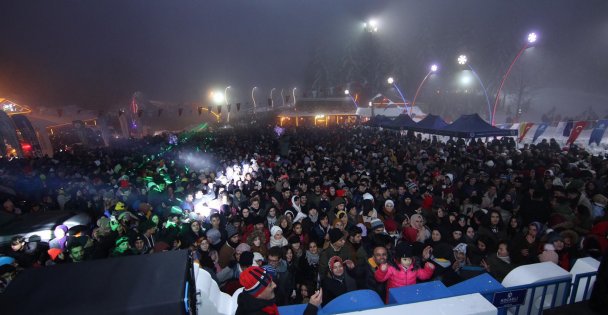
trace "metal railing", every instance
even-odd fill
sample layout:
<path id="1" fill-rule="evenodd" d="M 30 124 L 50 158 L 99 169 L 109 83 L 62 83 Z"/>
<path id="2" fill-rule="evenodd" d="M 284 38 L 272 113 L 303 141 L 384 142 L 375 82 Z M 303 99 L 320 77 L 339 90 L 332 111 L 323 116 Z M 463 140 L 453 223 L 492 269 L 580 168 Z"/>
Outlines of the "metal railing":
<path id="1" fill-rule="evenodd" d="M 570 295 L 572 283 L 572 277 L 569 276 L 558 279 L 539 282 L 530 284 L 511 287 L 506 288 L 503 292 L 525 289 L 527 289 L 526 298 L 523 305 L 501 308 L 498 310 L 506 310 L 506 314 L 512 314 L 541 315 L 544 309 L 565 305 L 568 303 L 568 299 Z M 550 296 L 550 304 L 545 304 L 548 296 Z"/>
<path id="2" fill-rule="evenodd" d="M 591 291 L 591 284 L 595 281 L 594 277 L 597 275 L 597 271 L 593 271 L 591 272 L 577 274 L 574 278 L 572 289 L 572 293 L 570 297 L 569 304 L 586 300 L 590 299 Z M 582 292 L 582 296 L 579 296 L 578 291 L 581 284 L 584 280 L 584 289 Z"/>

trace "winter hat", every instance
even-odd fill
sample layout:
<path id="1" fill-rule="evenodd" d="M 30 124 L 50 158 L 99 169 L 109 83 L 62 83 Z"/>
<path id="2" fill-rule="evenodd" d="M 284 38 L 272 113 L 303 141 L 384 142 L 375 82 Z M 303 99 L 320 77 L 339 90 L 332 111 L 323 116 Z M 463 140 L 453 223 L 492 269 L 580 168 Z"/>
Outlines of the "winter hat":
<path id="1" fill-rule="evenodd" d="M 539 261 L 542 262 L 552 262 L 556 264 L 558 264 L 559 260 L 559 257 L 553 245 L 549 243 L 544 245 L 544 250 L 538 257 Z"/>
<path id="2" fill-rule="evenodd" d="M 364 200 L 374 200 L 373 196 L 369 193 L 366 193 L 362 195 L 363 199 Z"/>
<path id="3" fill-rule="evenodd" d="M 397 230 L 397 225 L 395 221 L 393 220 L 386 220 L 385 224 L 385 228 L 387 232 L 393 232 Z"/>
<path id="4" fill-rule="evenodd" d="M 384 228 L 384 224 L 381 220 L 376 218 L 377 219 L 373 219 L 370 223 L 370 228 L 372 231 L 376 229 L 381 227 Z"/>
<path id="5" fill-rule="evenodd" d="M 246 243 L 240 243 L 235 249 L 236 252 L 242 253 L 250 251 L 251 249 L 250 245 Z"/>
<path id="6" fill-rule="evenodd" d="M 286 210 L 284 213 L 285 216 L 290 216 L 292 220 L 295 216 L 293 212 L 294 211 L 288 210 Z"/>
<path id="7" fill-rule="evenodd" d="M 551 244 L 557 241 L 563 241 L 563 238 L 558 232 L 554 231 L 547 235 L 547 243 L 551 243 Z"/>
<path id="8" fill-rule="evenodd" d="M 273 226 L 271 229 L 271 236 L 274 237 L 277 233 L 281 232 L 281 233 L 283 232 L 281 228 L 278 226 Z"/>
<path id="9" fill-rule="evenodd" d="M 221 241 L 221 235 L 220 231 L 214 228 L 212 228 L 206 232 L 206 235 L 211 245 L 216 245 L 220 243 Z"/>
<path id="10" fill-rule="evenodd" d="M 297 235 L 293 235 L 289 237 L 288 242 L 290 245 L 293 244 L 300 243 L 300 239 Z"/>
<path id="11" fill-rule="evenodd" d="M 419 187 L 413 182 L 408 182 L 407 185 L 407 189 L 410 190 L 416 189 Z"/>
<path id="12" fill-rule="evenodd" d="M 465 254 L 466 256 L 467 248 L 467 244 L 465 243 L 460 243 L 454 247 L 453 251 L 456 252 L 460 252 Z"/>
<path id="13" fill-rule="evenodd" d="M 118 211 L 122 211 L 126 209 L 125 204 L 123 202 L 120 202 L 116 203 L 114 210 Z"/>
<path id="14" fill-rule="evenodd" d="M 248 251 L 243 251 L 240 256 L 239 259 L 239 264 L 243 266 L 250 266 L 253 264 L 254 256 L 252 252 Z"/>
<path id="15" fill-rule="evenodd" d="M 62 250 L 58 248 L 52 248 L 47 251 L 47 252 L 51 259 L 52 260 L 54 261 L 58 256 L 58 255 L 62 253 Z"/>
<path id="16" fill-rule="evenodd" d="M 276 275 L 276 269 L 272 266 L 268 264 L 263 266 L 262 265 L 262 269 L 264 269 L 271 277 L 275 277 Z"/>
<path id="17" fill-rule="evenodd" d="M 394 202 L 391 200 L 389 199 L 385 201 L 385 207 L 388 205 L 390 205 L 394 207 Z"/>
<path id="18" fill-rule="evenodd" d="M 229 239 L 238 233 L 237 229 L 231 224 L 229 224 L 226 226 L 227 238 Z"/>
<path id="19" fill-rule="evenodd" d="M 537 221 L 533 221 L 535 222 L 532 222 L 528 225 L 534 225 L 536 227 L 537 231 L 537 237 L 541 235 L 544 231 L 544 229 L 543 224 Z"/>
<path id="20" fill-rule="evenodd" d="M 401 242 L 395 249 L 395 258 L 409 258 L 414 256 L 413 251 L 414 253 L 414 249 L 412 244 L 407 242 Z"/>
<path id="21" fill-rule="evenodd" d="M 253 255 L 253 261 L 254 263 L 261 260 L 262 261 L 266 260 L 265 259 L 262 254 L 258 252 L 254 252 Z"/>
<path id="22" fill-rule="evenodd" d="M 328 235 L 329 233 L 330 242 L 333 243 L 334 243 L 344 238 L 344 234 L 341 230 L 336 228 L 332 228 L 331 230 L 330 228 Z"/>
<path id="23" fill-rule="evenodd" d="M 118 238 L 115 243 L 116 247 L 118 247 L 122 244 L 124 243 L 128 243 L 129 240 L 128 237 L 124 236 L 119 238 Z"/>
<path id="24" fill-rule="evenodd" d="M 328 267 L 329 265 L 330 270 L 332 270 L 334 265 L 334 264 L 338 262 L 342 264 L 343 263 L 342 259 L 338 256 L 332 256 L 329 260 Z"/>
<path id="25" fill-rule="evenodd" d="M 255 297 L 259 296 L 272 282 L 272 278 L 269 273 L 265 270 L 257 266 L 253 266 L 246 269 L 240 274 L 239 279 L 239 283 L 244 287 L 243 291 Z"/>
<path id="26" fill-rule="evenodd" d="M 360 223 L 359 223 L 355 226 L 358 226 L 362 231 L 361 235 L 362 237 L 366 237 L 367 235 L 367 229 L 365 225 L 366 224 Z"/>

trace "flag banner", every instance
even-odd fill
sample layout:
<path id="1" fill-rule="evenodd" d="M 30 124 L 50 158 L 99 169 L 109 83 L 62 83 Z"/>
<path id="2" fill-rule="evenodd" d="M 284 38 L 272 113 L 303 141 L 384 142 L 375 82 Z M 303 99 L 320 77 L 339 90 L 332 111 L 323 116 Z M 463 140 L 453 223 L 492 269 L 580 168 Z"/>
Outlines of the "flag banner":
<path id="1" fill-rule="evenodd" d="M 598 145 L 599 145 L 602 139 L 606 129 L 608 126 L 608 120 L 598 120 L 598 121 L 595 127 L 592 131 L 589 140 L 589 145 L 594 142 Z"/>
<path id="2" fill-rule="evenodd" d="M 524 122 L 520 124 L 519 129 L 519 140 L 517 141 L 521 142 L 524 138 L 525 136 L 532 127 L 534 124 L 535 123 L 528 122 Z"/>
<path id="3" fill-rule="evenodd" d="M 584 129 L 587 126 L 588 122 L 586 121 L 579 121 L 574 124 L 574 126 L 566 143 L 566 145 L 570 145 L 574 143 L 580 134 Z"/>
<path id="4" fill-rule="evenodd" d="M 533 137 L 532 143 L 536 142 L 537 139 L 545 132 L 549 125 L 549 124 L 545 122 L 538 125 L 538 126 Z"/>
<path id="5" fill-rule="evenodd" d="M 563 131 L 563 136 L 566 137 L 570 136 L 574 123 L 574 121 L 573 120 L 569 120 L 566 124 Z"/>

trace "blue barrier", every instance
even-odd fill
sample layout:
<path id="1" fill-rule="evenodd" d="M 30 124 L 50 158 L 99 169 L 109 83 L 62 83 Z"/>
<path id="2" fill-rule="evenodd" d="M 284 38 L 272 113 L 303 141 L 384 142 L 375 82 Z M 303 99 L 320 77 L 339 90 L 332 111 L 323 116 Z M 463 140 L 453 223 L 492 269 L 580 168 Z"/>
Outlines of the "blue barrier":
<path id="1" fill-rule="evenodd" d="M 588 300 L 590 297 L 592 288 L 590 286 L 593 277 L 597 276 L 597 271 L 593 271 L 591 272 L 583 273 L 575 275 L 572 288 L 572 295 L 571 293 L 569 304 L 572 304 L 576 302 L 577 296 L 578 291 L 581 284 L 581 281 L 585 281 L 583 294 L 582 296 L 582 300 Z"/>
<path id="2" fill-rule="evenodd" d="M 441 281 L 432 281 L 430 282 L 420 283 L 412 285 L 389 289 L 389 299 L 388 304 L 406 304 L 444 298 L 454 296 L 452 292 L 445 287 Z"/>
<path id="3" fill-rule="evenodd" d="M 509 287 L 504 291 L 495 293 L 499 294 L 503 292 L 515 291 L 524 289 L 527 290 L 524 303 L 520 305 L 510 307 L 506 307 L 508 313 L 511 314 L 541 315 L 544 309 L 565 305 L 568 301 L 570 293 L 572 277 L 568 276 L 557 279 L 538 282 L 526 285 Z M 546 305 L 548 293 L 551 297 L 550 303 Z M 539 291 L 543 293 L 538 294 Z M 504 307 L 500 309 L 505 309 Z"/>

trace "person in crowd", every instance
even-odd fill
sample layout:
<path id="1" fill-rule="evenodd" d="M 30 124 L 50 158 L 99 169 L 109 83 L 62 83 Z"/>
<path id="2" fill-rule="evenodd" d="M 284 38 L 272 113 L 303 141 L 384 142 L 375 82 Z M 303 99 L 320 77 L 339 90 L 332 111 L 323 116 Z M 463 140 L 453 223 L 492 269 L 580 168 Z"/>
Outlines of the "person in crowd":
<path id="1" fill-rule="evenodd" d="M 357 288 L 355 280 L 346 272 L 343 260 L 338 256 L 334 256 L 329 259 L 328 266 L 328 276 L 322 280 L 322 287 L 324 294 L 324 298 L 323 305 L 325 305 L 337 297 L 347 292 L 355 290 Z"/>
<path id="2" fill-rule="evenodd" d="M 509 251 L 509 246 L 507 241 L 500 241 L 498 245 L 498 249 L 496 253 L 493 253 L 488 256 L 487 260 L 483 260 L 481 263 L 482 267 L 488 272 L 497 280 L 500 282 L 502 282 L 506 275 L 510 272 L 516 267 L 511 261 L 511 257 Z"/>

